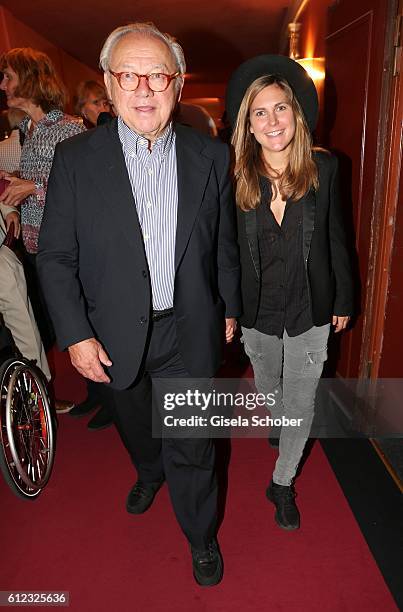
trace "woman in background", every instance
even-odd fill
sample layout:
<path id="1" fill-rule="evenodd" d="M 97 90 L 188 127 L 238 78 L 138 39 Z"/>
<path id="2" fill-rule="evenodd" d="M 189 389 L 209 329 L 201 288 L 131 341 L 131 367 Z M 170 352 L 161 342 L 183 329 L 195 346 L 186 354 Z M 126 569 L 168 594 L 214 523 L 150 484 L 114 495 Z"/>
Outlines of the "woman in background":
<path id="1" fill-rule="evenodd" d="M 83 81 L 78 85 L 76 95 L 75 112 L 82 117 L 87 128 L 97 127 L 100 114 L 107 113 L 112 119 L 111 106 L 107 98 L 107 94 L 104 85 L 92 80 L 86 80 L 88 81 Z"/>
<path id="2" fill-rule="evenodd" d="M 276 394 L 276 407 L 270 408 L 273 417 L 284 416 L 290 419 L 301 419 L 298 427 L 282 427 L 279 442 L 279 454 L 266 495 L 276 507 L 275 520 L 281 528 L 289 530 L 298 528 L 300 524 L 299 512 L 295 502 L 294 479 L 312 424 L 316 390 L 327 355 L 327 344 L 331 323 L 337 333 L 345 328 L 353 311 L 353 289 L 349 256 L 346 244 L 338 186 L 338 167 L 336 158 L 327 151 L 313 149 L 311 135 L 316 123 L 318 104 L 315 86 L 303 68 L 289 57 L 264 55 L 252 59 L 242 64 L 231 77 L 227 93 L 227 110 L 234 129 L 232 139 L 235 155 L 235 177 L 242 281 L 243 315 L 241 321 L 244 346 L 253 366 L 256 386 L 259 392 Z"/>
<path id="3" fill-rule="evenodd" d="M 25 259 L 28 288 L 34 312 L 45 348 L 49 349 L 53 344 L 55 339 L 53 328 L 37 276 L 35 263 L 38 246 L 38 239 L 44 208 L 48 179 L 52 165 L 56 144 L 61 141 L 85 130 L 81 121 L 64 113 L 63 109 L 66 98 L 65 90 L 50 59 L 46 54 L 31 48 L 16 48 L 2 54 L 0 58 L 0 71 L 4 74 L 0 87 L 6 94 L 8 107 L 21 109 L 27 116 L 19 126 L 25 137 L 20 159 L 19 176 L 15 176 L 5 172 L 0 172 L 0 178 L 7 178 L 9 185 L 0 196 L 0 201 L 9 206 L 20 207 L 22 236 L 26 254 Z M 58 400 L 55 408 L 59 412 L 68 412 L 75 404 Z"/>

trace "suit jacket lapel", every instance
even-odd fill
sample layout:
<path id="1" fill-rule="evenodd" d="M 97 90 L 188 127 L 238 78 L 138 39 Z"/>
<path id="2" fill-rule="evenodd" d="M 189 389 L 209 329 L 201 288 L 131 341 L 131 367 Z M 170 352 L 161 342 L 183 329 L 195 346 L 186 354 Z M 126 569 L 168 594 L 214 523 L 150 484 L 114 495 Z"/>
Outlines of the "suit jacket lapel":
<path id="1" fill-rule="evenodd" d="M 178 195 L 178 205 L 175 256 L 175 270 L 179 266 L 187 246 L 195 221 L 197 213 L 201 205 L 203 197 L 212 166 L 212 160 L 202 155 L 203 143 L 195 133 L 179 125 L 175 125 L 176 141 L 177 171 Z"/>
<path id="2" fill-rule="evenodd" d="M 310 189 L 310 191 L 302 198 L 301 203 L 303 206 L 303 250 L 304 262 L 306 266 L 308 260 L 312 236 L 314 229 L 315 224 L 316 204 L 316 197 L 314 189 Z"/>
<path id="3" fill-rule="evenodd" d="M 250 252 L 255 271 L 259 280 L 261 274 L 260 267 L 260 259 L 258 239 L 257 230 L 257 222 L 256 209 L 252 209 L 243 213 L 245 224 L 245 229 Z"/>
<path id="4" fill-rule="evenodd" d="M 257 228 L 257 215 L 256 208 L 243 213 L 246 234 L 251 257 L 256 274 L 258 279 L 260 279 L 261 274 L 260 255 Z M 261 197 L 264 201 L 265 204 L 271 200 L 271 186 L 269 182 L 261 177 L 259 177 L 259 182 Z"/>
<path id="5" fill-rule="evenodd" d="M 102 129 L 96 129 L 91 142 L 94 152 L 89 161 L 88 168 L 103 197 L 108 203 L 116 223 L 122 222 L 122 228 L 128 241 L 137 248 L 142 242 L 141 230 L 123 152 L 117 130 L 117 120 L 115 119 Z"/>

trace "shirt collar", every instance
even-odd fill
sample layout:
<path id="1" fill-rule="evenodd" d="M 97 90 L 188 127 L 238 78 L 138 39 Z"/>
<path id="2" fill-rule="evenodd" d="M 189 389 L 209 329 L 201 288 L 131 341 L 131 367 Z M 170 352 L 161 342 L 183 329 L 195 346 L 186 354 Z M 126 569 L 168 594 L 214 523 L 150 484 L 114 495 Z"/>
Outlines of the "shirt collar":
<path id="1" fill-rule="evenodd" d="M 43 126 L 48 127 L 55 123 L 56 123 L 62 119 L 64 115 L 63 111 L 56 109 L 51 109 L 37 124 L 37 128 L 43 125 Z M 25 134 L 28 132 L 29 125 L 31 120 L 29 116 L 26 116 L 18 126 L 21 131 Z"/>
<path id="2" fill-rule="evenodd" d="M 118 120 L 118 131 L 120 140 L 125 151 L 139 155 L 139 149 L 148 149 L 149 141 L 127 126 L 123 120 L 119 115 Z M 152 151 L 154 151 L 162 157 L 166 156 L 172 145 L 174 133 L 171 121 L 164 131 L 153 143 Z"/>

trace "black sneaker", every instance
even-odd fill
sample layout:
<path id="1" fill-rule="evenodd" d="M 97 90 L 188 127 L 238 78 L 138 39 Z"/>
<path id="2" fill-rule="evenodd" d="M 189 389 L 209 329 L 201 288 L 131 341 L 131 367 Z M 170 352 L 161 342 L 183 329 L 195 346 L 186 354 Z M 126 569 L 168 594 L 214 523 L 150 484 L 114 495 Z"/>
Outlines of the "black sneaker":
<path id="1" fill-rule="evenodd" d="M 127 511 L 132 514 L 141 514 L 147 511 L 151 505 L 157 492 L 159 487 L 148 486 L 138 480 L 130 491 L 127 498 L 126 507 Z"/>
<path id="2" fill-rule="evenodd" d="M 198 550 L 192 547 L 191 547 L 193 566 L 193 574 L 196 581 L 200 586 L 213 586 L 217 584 L 221 581 L 223 574 L 223 561 L 215 539 L 210 542 L 205 550 Z"/>
<path id="3" fill-rule="evenodd" d="M 300 515 L 294 499 L 296 495 L 293 485 L 287 486 L 278 485 L 272 481 L 266 491 L 266 496 L 276 507 L 275 519 L 277 524 L 283 529 L 288 530 L 294 530 L 299 528 L 300 524 Z"/>

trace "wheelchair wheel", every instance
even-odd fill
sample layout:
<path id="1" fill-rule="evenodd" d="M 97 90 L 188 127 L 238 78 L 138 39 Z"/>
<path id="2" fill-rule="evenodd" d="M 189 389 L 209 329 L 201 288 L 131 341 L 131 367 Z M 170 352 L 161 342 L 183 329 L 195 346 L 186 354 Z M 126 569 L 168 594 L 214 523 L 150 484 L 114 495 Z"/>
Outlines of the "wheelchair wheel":
<path id="1" fill-rule="evenodd" d="M 49 480 L 53 465 L 55 448 L 55 435 L 54 423 L 50 408 L 50 402 L 47 390 L 45 377 L 40 370 L 25 359 L 11 359 L 4 363 L 0 371 L 0 439 L 2 447 L 0 451 L 0 467 L 7 482 L 15 494 L 25 499 L 35 499 Z"/>

